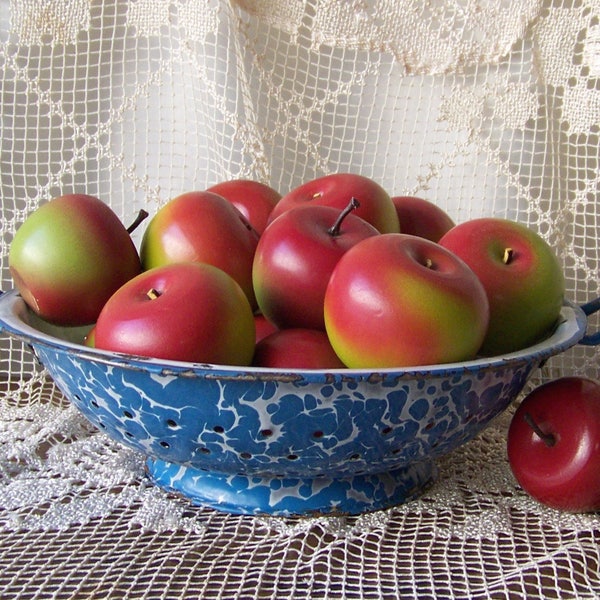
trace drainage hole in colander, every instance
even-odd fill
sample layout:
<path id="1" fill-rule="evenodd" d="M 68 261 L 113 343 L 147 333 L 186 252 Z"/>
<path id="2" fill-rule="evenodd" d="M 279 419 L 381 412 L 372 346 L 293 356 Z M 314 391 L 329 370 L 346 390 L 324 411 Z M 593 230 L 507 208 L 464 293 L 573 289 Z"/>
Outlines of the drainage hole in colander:
<path id="1" fill-rule="evenodd" d="M 270 437 L 273 435 L 273 431 L 270 429 L 264 429 L 260 431 L 260 435 L 263 437 Z"/>
<path id="2" fill-rule="evenodd" d="M 169 429 L 174 429 L 178 428 L 178 425 L 176 421 L 172 419 L 168 419 L 166 422 L 167 427 L 171 428 Z"/>
<path id="3" fill-rule="evenodd" d="M 223 427 L 219 425 L 215 425 L 213 428 L 213 432 L 221 434 L 225 431 L 224 427 Z"/>
<path id="4" fill-rule="evenodd" d="M 354 461 L 356 461 L 360 459 L 361 457 L 359 453 L 352 453 L 354 454 L 350 455 L 349 460 Z"/>
<path id="5" fill-rule="evenodd" d="M 245 460 L 247 460 L 251 458 L 252 456 L 250 453 L 246 452 L 242 452 L 241 454 L 240 452 L 240 457 Z"/>
<path id="6" fill-rule="evenodd" d="M 199 450 L 199 452 L 205 455 L 207 455 L 211 453 L 210 449 L 205 447 L 201 447 Z"/>
<path id="7" fill-rule="evenodd" d="M 131 432 L 127 431 L 125 431 L 124 434 L 126 437 L 130 438 L 130 439 L 134 437 L 134 436 Z"/>
<path id="8" fill-rule="evenodd" d="M 390 426 L 385 426 L 381 431 L 382 435 L 387 436 L 385 435 L 389 435 L 392 431 L 392 427 Z"/>
<path id="9" fill-rule="evenodd" d="M 434 422 L 433 421 L 429 421 L 425 427 L 426 432 L 427 431 L 431 430 L 434 426 Z"/>
<path id="10" fill-rule="evenodd" d="M 291 453 L 293 454 L 289 454 L 287 457 L 288 460 L 293 461 L 297 460 L 299 458 L 298 455 Z"/>
<path id="11" fill-rule="evenodd" d="M 324 432 L 319 430 L 312 432 L 312 437 L 318 439 L 322 438 L 324 436 Z"/>
<path id="12" fill-rule="evenodd" d="M 128 410 L 124 410 L 123 412 L 123 416 L 129 419 L 131 419 L 133 418 L 133 414 L 129 411 Z"/>
<path id="13" fill-rule="evenodd" d="M 160 446 L 166 449 L 170 448 L 170 447 L 169 443 L 163 440 L 159 442 Z"/>
<path id="14" fill-rule="evenodd" d="M 82 402 L 83 401 L 81 397 L 77 394 L 74 394 L 73 399 L 78 402 Z M 93 398 L 90 402 L 91 405 L 95 408 L 99 408 L 99 406 L 95 400 Z"/>

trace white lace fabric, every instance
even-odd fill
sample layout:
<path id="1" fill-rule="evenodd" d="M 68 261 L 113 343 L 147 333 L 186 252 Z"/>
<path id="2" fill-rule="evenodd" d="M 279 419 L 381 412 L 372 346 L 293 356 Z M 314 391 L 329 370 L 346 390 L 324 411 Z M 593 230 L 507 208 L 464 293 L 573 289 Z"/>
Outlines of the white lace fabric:
<path id="1" fill-rule="evenodd" d="M 6 263 L 12 235 L 27 215 L 48 198 L 71 191 L 97 194 L 129 222 L 141 207 L 152 212 L 179 193 L 235 177 L 259 178 L 284 192 L 310 178 L 333 172 L 354 171 L 374 178 L 394 194 L 416 194 L 435 201 L 457 221 L 490 215 L 514 218 L 536 229 L 553 245 L 564 268 L 569 299 L 581 304 L 599 296 L 600 230 L 600 6 L 596 0 L 482 1 L 336 0 L 107 0 L 0 0 L 0 183 L 2 191 L 1 289 L 13 287 Z M 352 517 L 279 518 L 234 516 L 198 507 L 148 484 L 143 457 L 101 435 L 60 395 L 26 346 L 3 335 L 0 339 L 0 590 L 1 598 L 600 598 L 600 515 L 562 513 L 541 506 L 518 488 L 506 460 L 506 435 L 511 409 L 471 442 L 440 461 L 440 479 L 420 499 L 389 510 Z M 568 373 L 600 378 L 598 348 L 578 346 L 547 362 L 529 386 Z M 600 319 L 591 316 L 589 328 L 597 331 Z"/>

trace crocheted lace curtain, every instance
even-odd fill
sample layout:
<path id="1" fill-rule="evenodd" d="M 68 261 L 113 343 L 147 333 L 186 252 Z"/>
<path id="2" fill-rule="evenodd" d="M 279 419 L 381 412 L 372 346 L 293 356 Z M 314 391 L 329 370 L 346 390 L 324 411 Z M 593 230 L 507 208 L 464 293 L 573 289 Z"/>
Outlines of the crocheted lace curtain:
<path id="1" fill-rule="evenodd" d="M 89 0 L 2 0 L 2 28 L 0 34 L 2 136 L 0 142 L 2 208 L 1 289 L 13 286 L 5 262 L 13 231 L 39 203 L 65 192 L 84 192 L 100 196 L 127 222 L 142 207 L 151 212 L 180 192 L 204 188 L 226 178 L 247 177 L 267 182 L 283 193 L 311 178 L 334 172 L 353 171 L 372 177 L 393 194 L 419 195 L 437 203 L 457 221 L 491 215 L 518 219 L 539 231 L 555 248 L 564 266 L 569 297 L 579 303 L 598 295 L 598 222 L 600 91 L 600 28 L 598 3 L 592 0 L 455 1 L 385 0 L 248 0 L 226 1 L 142 0 L 97 2 Z M 554 361 L 560 368 L 598 374 L 597 351 L 577 351 Z M 32 362 L 16 345 L 3 346 L 1 372 L 19 376 Z"/>
<path id="2" fill-rule="evenodd" d="M 179 193 L 240 176 L 265 181 L 283 193 L 314 177 L 346 170 L 372 177 L 394 195 L 417 195 L 436 202 L 458 222 L 481 216 L 509 217 L 533 227 L 554 247 L 565 271 L 568 298 L 580 304 L 598 297 L 600 253 L 600 6 L 597 0 L 345 0 L 0 0 L 0 181 L 2 201 L 1 290 L 13 287 L 6 261 L 14 231 L 39 204 L 62 193 L 83 192 L 101 197 L 128 223 L 142 207 L 151 213 Z M 133 557 L 142 530 L 147 555 L 171 575 L 174 588 L 206 595 L 219 588 L 242 593 L 260 580 L 265 597 L 296 597 L 324 590 L 334 597 L 368 597 L 368 589 L 396 589 L 400 577 L 412 592 L 473 597 L 524 589 L 529 571 L 550 582 L 560 575 L 578 598 L 598 582 L 597 516 L 558 515 L 529 500 L 517 487 L 506 465 L 504 446 L 507 416 L 443 463 L 440 484 L 420 501 L 379 514 L 347 519 L 282 520 L 239 518 L 194 508 L 145 484 L 141 459 L 93 430 L 56 390 L 27 347 L 4 336 L 0 339 L 0 525 L 13 552 L 0 552 L 4 572 L 33 542 L 73 567 L 76 556 L 110 556 L 115 569 L 101 573 L 90 567 L 78 591 L 125 589 L 138 576 L 151 577 Z M 600 378 L 599 349 L 579 346 L 547 362 L 533 382 L 571 373 Z M 41 554 L 4 578 L 46 585 Z M 193 584 L 177 568 L 195 547 L 200 574 Z M 485 563 L 468 567 L 468 550 Z M 62 539 L 72 546 L 68 555 L 57 553 Z M 119 540 L 119 549 L 108 550 L 105 540 Z M 399 556 L 403 544 L 410 549 L 412 560 Z M 436 567 L 450 587 L 435 582 Z M 229 548 L 238 562 L 226 562 Z M 589 326 L 599 329 L 596 315 Z"/>

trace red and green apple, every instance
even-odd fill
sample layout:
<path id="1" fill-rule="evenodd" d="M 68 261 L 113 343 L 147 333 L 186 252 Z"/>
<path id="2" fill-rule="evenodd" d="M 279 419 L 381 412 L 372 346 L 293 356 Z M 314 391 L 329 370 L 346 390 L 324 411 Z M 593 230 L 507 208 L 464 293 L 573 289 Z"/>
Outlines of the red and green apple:
<path id="1" fill-rule="evenodd" d="M 385 189 L 372 179 L 361 175 L 350 173 L 336 173 L 314 179 L 306 182 L 286 193 L 279 201 L 271 213 L 270 222 L 291 208 L 302 205 L 321 205 L 328 206 L 342 210 L 347 206 L 351 198 L 356 198 L 361 205 L 356 211 L 356 215 L 369 222 L 382 233 L 399 232 L 400 228 L 397 213 L 391 198 Z"/>
<path id="2" fill-rule="evenodd" d="M 236 280 L 245 292 L 251 304 L 255 309 L 256 303 L 252 282 L 252 264 L 259 236 L 247 220 L 234 205 L 218 194 L 206 191 L 193 191 L 179 195 L 160 208 L 150 221 L 143 235 L 140 252 L 143 270 L 178 262 L 204 262 L 220 268 Z"/>
<path id="3" fill-rule="evenodd" d="M 105 304 L 95 325 L 94 340 L 96 348 L 116 352 L 168 360 L 248 366 L 252 362 L 255 343 L 254 315 L 246 295 L 234 279 L 222 270 L 206 263 L 182 262 L 152 268 L 133 278 L 116 291 Z"/>
<path id="4" fill-rule="evenodd" d="M 94 322 L 107 299 L 123 284 L 141 272 L 140 258 L 128 231 L 110 207 L 96 197 L 84 194 L 68 194 L 53 199 L 42 205 L 26 219 L 16 232 L 10 247 L 9 267 L 16 287 L 29 307 L 42 318 L 52 323 L 66 326 L 90 324 Z"/>
<path id="5" fill-rule="evenodd" d="M 342 256 L 333 271 L 326 290 L 324 309 L 326 330 L 333 348 L 348 368 L 372 368 L 403 367 L 464 361 L 475 357 L 485 336 L 489 317 L 489 309 L 485 290 L 475 274 L 463 261 L 446 249 L 431 241 L 407 234 L 383 234 L 359 242 Z"/>
<path id="6" fill-rule="evenodd" d="M 537 233 L 523 224 L 502 218 L 484 217 L 463 222 L 453 228 L 440 239 L 439 243 L 465 261 L 477 275 L 485 288 L 490 306 L 490 322 L 481 352 L 489 356 L 500 355 L 525 348 L 540 340 L 556 323 L 563 303 L 565 284 L 561 266 L 555 253 L 548 243 Z"/>

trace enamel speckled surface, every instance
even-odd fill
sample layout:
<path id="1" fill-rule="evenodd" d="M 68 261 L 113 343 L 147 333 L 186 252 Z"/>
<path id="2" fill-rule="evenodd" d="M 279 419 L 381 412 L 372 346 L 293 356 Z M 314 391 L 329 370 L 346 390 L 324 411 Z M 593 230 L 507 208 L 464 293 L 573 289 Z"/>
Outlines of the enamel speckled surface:
<path id="1" fill-rule="evenodd" d="M 457 447 L 477 433 L 515 397 L 525 383 L 532 366 L 473 372 L 469 377 L 426 377 L 355 382 L 336 376 L 325 382 L 305 380 L 283 384 L 268 379 L 249 381 L 242 374 L 228 378 L 197 376 L 192 372 L 178 376 L 171 373 L 113 366 L 101 362 L 73 360 L 73 356 L 39 347 L 38 353 L 59 386 L 91 421 L 115 439 L 159 460 L 148 463 L 152 478 L 163 487 L 179 490 L 194 501 L 243 512 L 281 513 L 295 512 L 301 508 L 353 512 L 395 504 L 414 496 L 432 477 L 430 460 Z M 242 497 L 224 500 L 234 490 Z"/>

